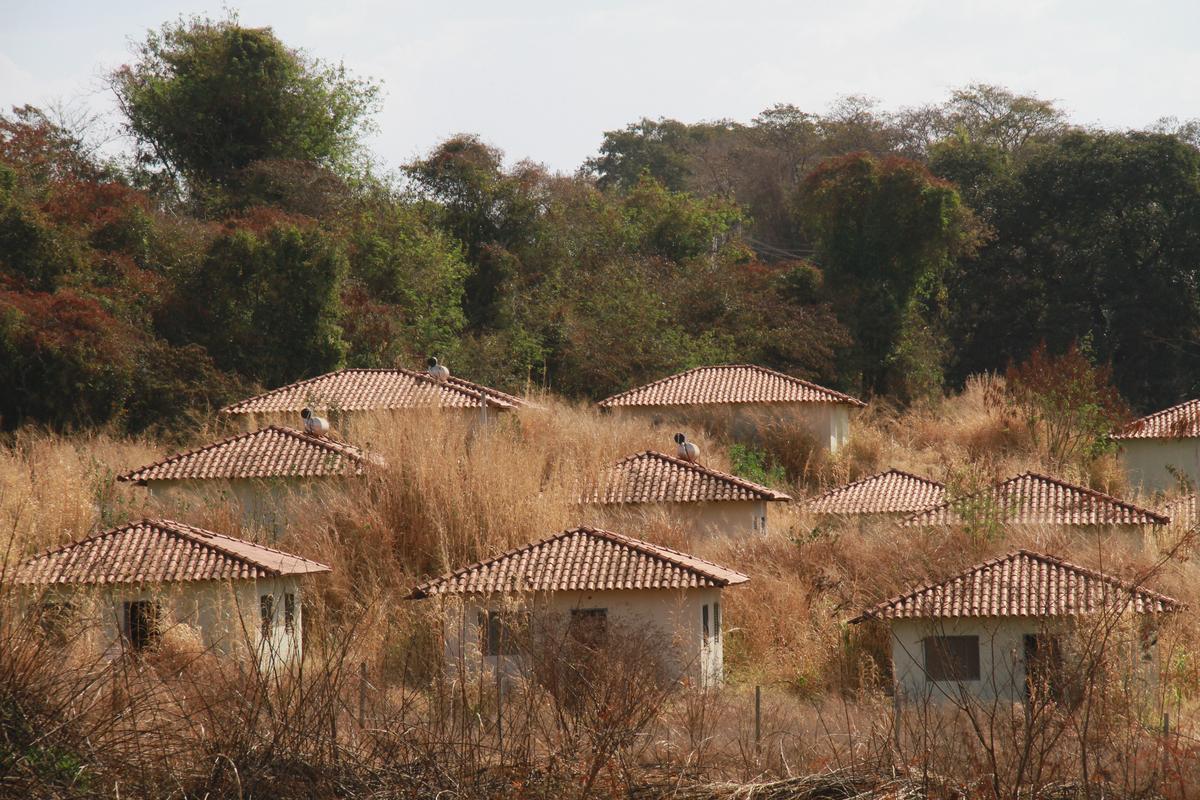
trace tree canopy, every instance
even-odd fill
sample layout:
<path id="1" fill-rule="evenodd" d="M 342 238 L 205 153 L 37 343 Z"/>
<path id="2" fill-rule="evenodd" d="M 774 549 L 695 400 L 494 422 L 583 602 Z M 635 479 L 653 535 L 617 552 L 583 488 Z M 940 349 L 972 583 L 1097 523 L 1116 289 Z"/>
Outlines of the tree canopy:
<path id="1" fill-rule="evenodd" d="M 961 385 L 970 375 L 1020 364 L 1070 364 L 1074 373 L 1108 375 L 1131 407 L 1144 412 L 1200 393 L 1200 124 L 1163 119 L 1144 132 L 1076 129 L 1054 102 L 982 83 L 956 89 L 941 103 L 889 112 L 867 97 L 846 97 L 821 112 L 780 102 L 746 122 L 645 119 L 603 134 L 597 153 L 574 174 L 557 174 L 532 161 L 511 163 L 479 133 L 452 135 L 392 175 L 371 166 L 361 139 L 378 104 L 378 86 L 287 46 L 269 29 L 197 18 L 169 23 L 136 45 L 132 62 L 111 75 L 135 157 L 101 159 L 82 133 L 29 106 L 0 115 L 0 377 L 11 390 L 0 399 L 0 424 L 103 425 L 168 428 L 232 397 L 343 366 L 416 365 L 436 353 L 464 375 L 513 391 L 537 384 L 572 396 L 595 398 L 687 367 L 725 361 L 755 362 L 842 389 L 908 403 Z"/>
<path id="2" fill-rule="evenodd" d="M 127 129 L 139 145 L 143 164 L 171 170 L 186 180 L 225 184 L 256 161 L 274 159 L 307 161 L 341 172 L 349 170 L 359 150 L 359 139 L 376 106 L 377 86 L 369 81 L 351 77 L 341 65 L 327 65 L 281 43 L 270 28 L 248 28 L 238 24 L 236 18 L 219 21 L 197 18 L 164 25 L 160 31 L 150 33 L 136 49 L 136 61 L 113 72 L 110 82 L 126 118 Z"/>

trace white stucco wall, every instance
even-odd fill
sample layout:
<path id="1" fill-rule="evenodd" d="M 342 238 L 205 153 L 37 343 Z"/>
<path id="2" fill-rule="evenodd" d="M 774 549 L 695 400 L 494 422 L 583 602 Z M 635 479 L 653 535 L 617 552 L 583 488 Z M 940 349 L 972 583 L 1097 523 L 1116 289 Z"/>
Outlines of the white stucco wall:
<path id="1" fill-rule="evenodd" d="M 777 424 L 801 425 L 809 431 L 817 445 L 834 452 L 846 444 L 850 436 L 851 414 L 855 409 L 845 404 L 819 403 L 745 403 L 737 404 L 688 405 L 645 407 L 614 407 L 611 412 L 645 420 L 654 425 L 674 424 L 686 429 L 698 426 L 723 429 L 736 439 L 755 442 L 767 435 L 771 426 Z"/>
<path id="2" fill-rule="evenodd" d="M 116 585 L 102 588 L 62 586 L 30 597 L 30 602 L 67 601 L 75 604 L 79 617 L 75 622 L 88 626 L 84 632 L 98 647 L 115 655 L 123 649 L 122 640 L 127 636 L 125 606 L 129 602 L 147 600 L 157 603 L 159 611 L 159 634 L 168 638 L 183 625 L 199 636 L 199 646 L 224 655 L 255 653 L 264 666 L 288 664 L 302 658 L 302 584 L 297 576 L 263 580 L 207 581 L 144 585 Z M 262 636 L 261 597 L 268 594 L 274 597 L 274 617 L 267 638 Z M 293 621 L 289 629 L 285 614 L 287 594 L 295 598 Z"/>
<path id="3" fill-rule="evenodd" d="M 1025 635 L 1061 636 L 1067 642 L 1073 630 L 1069 620 L 1013 617 L 1007 618 L 924 620 L 896 620 L 891 623 L 893 665 L 895 686 L 907 703 L 938 703 L 961 697 L 960 691 L 969 697 L 983 701 L 1024 701 L 1026 693 Z M 953 682 L 929 680 L 925 670 L 923 640 L 935 636 L 979 636 L 981 678 L 977 681 Z M 1152 662 L 1142 663 L 1143 651 L 1113 635 L 1109 647 L 1121 649 L 1122 655 L 1138 661 L 1130 672 L 1153 681 L 1156 668 Z"/>
<path id="4" fill-rule="evenodd" d="M 473 425 L 491 423 L 501 416 L 511 413 L 509 409 L 499 409 L 490 405 L 485 412 L 479 407 L 436 409 L 383 409 L 348 411 L 317 407 L 316 415 L 326 418 L 342 439 L 351 439 L 357 433 L 366 433 L 404 423 L 411 424 L 412 420 L 443 414 L 448 419 L 465 421 Z M 248 432 L 273 424 L 303 430 L 303 421 L 298 413 L 268 412 L 270 413 L 241 414 L 235 415 L 240 430 Z"/>
<path id="5" fill-rule="evenodd" d="M 622 590 L 587 592 L 559 592 L 518 599 L 498 596 L 489 600 L 479 597 L 441 599 L 445 613 L 445 653 L 447 668 L 453 673 L 463 670 L 471 671 L 481 666 L 488 669 L 499 667 L 507 674 L 523 675 L 530 665 L 524 656 L 487 656 L 482 653 L 478 620 L 481 610 L 507 610 L 528 609 L 535 615 L 549 615 L 565 624 L 573 609 L 605 609 L 610 633 L 618 643 L 621 630 L 649 634 L 657 645 L 654 651 L 645 653 L 647 659 L 658 659 L 672 677 L 696 681 L 704 684 L 719 683 L 723 677 L 723 637 L 728 625 L 720 588 L 678 590 Z M 702 619 L 704 606 L 708 607 L 710 634 L 706 642 L 703 634 Z M 720 603 L 721 631 L 714 631 L 714 603 Z"/>
<path id="6" fill-rule="evenodd" d="M 285 479 L 189 480 L 151 481 L 146 484 L 150 495 L 174 516 L 186 519 L 188 509 L 219 504 L 236 504 L 241 511 L 244 524 L 279 535 L 289 522 L 292 504 L 295 497 L 302 495 L 314 496 L 322 492 L 339 492 L 344 486 L 344 478 Z"/>
<path id="7" fill-rule="evenodd" d="M 907 702 L 942 701 L 958 697 L 960 683 L 928 680 L 925 671 L 923 642 L 927 637 L 944 636 L 978 636 L 980 649 L 980 680 L 963 682 L 960 687 L 969 695 L 984 700 L 1000 699 L 1021 700 L 1025 695 L 1024 635 L 1043 633 L 1044 629 L 1037 619 L 949 619 L 935 622 L 923 620 L 897 620 L 892 623 L 892 653 L 895 684 Z"/>
<path id="8" fill-rule="evenodd" d="M 1124 440 L 1120 442 L 1122 464 L 1131 487 L 1139 487 L 1145 492 L 1166 491 L 1178 487 L 1178 480 L 1172 472 L 1188 476 L 1195 486 L 1200 476 L 1200 439 L 1148 439 Z"/>
<path id="9" fill-rule="evenodd" d="M 1139 553 L 1154 547 L 1159 529 L 1166 526 L 1152 525 L 1022 525 L 1010 524 L 1005 528 L 1018 536 L 1023 546 L 1031 546 L 1040 552 L 1059 552 L 1065 544 L 1087 543 L 1088 548 L 1095 554 L 1107 554 L 1112 557 L 1122 553 Z"/>

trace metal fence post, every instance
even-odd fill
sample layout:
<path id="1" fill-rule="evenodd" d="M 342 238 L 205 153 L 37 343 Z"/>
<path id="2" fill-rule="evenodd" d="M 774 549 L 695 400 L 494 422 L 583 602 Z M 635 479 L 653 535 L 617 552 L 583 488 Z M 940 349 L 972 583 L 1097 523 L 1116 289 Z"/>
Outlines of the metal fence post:
<path id="1" fill-rule="evenodd" d="M 754 709 L 755 721 L 754 726 L 756 756 L 761 748 L 761 686 L 755 685 Z"/>

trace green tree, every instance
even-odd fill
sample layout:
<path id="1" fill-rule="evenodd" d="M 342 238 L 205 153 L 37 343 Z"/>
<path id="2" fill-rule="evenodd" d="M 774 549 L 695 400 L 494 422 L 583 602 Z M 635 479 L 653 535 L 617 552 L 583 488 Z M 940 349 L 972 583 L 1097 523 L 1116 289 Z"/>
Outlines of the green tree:
<path id="1" fill-rule="evenodd" d="M 463 304 L 469 325 L 477 331 L 496 325 L 502 288 L 517 268 L 515 252 L 531 241 L 542 199 L 539 195 L 542 173 L 531 165 L 523 165 L 511 174 L 503 170 L 503 154 L 474 136 L 460 135 L 445 141 L 427 157 L 412 164 L 406 170 L 422 196 L 433 203 L 441 227 L 463 244 L 471 272 L 467 279 Z"/>
<path id="2" fill-rule="evenodd" d="M 342 66 L 325 64 L 283 44 L 269 28 L 245 28 L 234 18 L 220 21 L 196 18 L 165 25 L 136 47 L 136 61 L 113 72 L 109 81 L 126 119 L 127 130 L 139 144 L 141 160 L 148 166 L 169 169 L 190 182 L 205 181 L 222 184 L 237 171 L 265 158 L 310 161 L 344 173 L 358 154 L 360 137 L 376 107 L 377 85 L 349 75 Z"/>
<path id="3" fill-rule="evenodd" d="M 1172 403 L 1200 391 L 1200 206 L 1200 151 L 1176 137 L 1164 134 L 1071 132 L 1038 148 L 1026 161 L 980 184 L 979 204 L 994 235 L 976 258 L 964 262 L 950 277 L 951 331 L 957 346 L 955 376 L 1003 368 L 1008 361 L 1022 361 L 1044 340 L 1051 351 L 1062 352 L 1075 340 L 1089 341 L 1099 362 L 1113 364 L 1115 385 L 1137 408 L 1148 409 Z"/>
<path id="4" fill-rule="evenodd" d="M 165 307 L 161 324 L 176 343 L 201 343 L 220 368 L 237 372 L 268 385 L 278 385 L 340 367 L 346 350 L 340 325 L 340 293 L 347 260 L 335 242 L 315 228 L 305 230 L 283 221 L 259 234 L 249 229 L 233 229 L 214 239 L 198 265 L 179 282 L 174 300 Z"/>
<path id="5" fill-rule="evenodd" d="M 738 229 L 746 220 L 741 210 L 736 204 L 719 197 L 701 198 L 682 192 L 673 192 L 647 174 L 620 200 L 626 237 L 629 248 L 638 254 L 683 262 L 703 256 L 727 258 L 749 257 L 749 251 L 737 236 Z"/>
<path id="6" fill-rule="evenodd" d="M 932 324 L 944 271 L 958 255 L 969 250 L 975 242 L 974 218 L 951 185 L 932 176 L 921 164 L 897 158 L 880 160 L 865 154 L 854 154 L 826 162 L 805 180 L 800 198 L 803 219 L 817 243 L 827 290 L 838 314 L 854 339 L 848 366 L 861 377 L 862 390 L 881 394 L 891 389 L 903 389 L 903 375 L 909 367 L 899 357 L 912 348 L 902 348 L 906 338 L 915 335 L 914 328 Z M 928 353 L 928 346 L 917 350 Z"/>
<path id="7" fill-rule="evenodd" d="M 348 246 L 349 280 L 342 297 L 346 311 L 343 322 L 349 344 L 349 364 L 364 367 L 390 366 L 401 358 L 414 363 L 416 358 L 434 352 L 445 358 L 453 358 L 466 322 L 462 307 L 465 279 L 469 271 L 457 241 L 428 225 L 418 208 L 382 190 L 362 203 L 345 238 Z"/>
<path id="8" fill-rule="evenodd" d="M 693 150 L 707 141 L 719 126 L 707 125 L 690 125 L 676 120 L 644 118 L 619 130 L 606 131 L 597 157 L 587 159 L 584 169 L 595 175 L 600 188 L 632 189 L 647 175 L 671 190 L 679 191 L 686 188 L 693 171 Z"/>

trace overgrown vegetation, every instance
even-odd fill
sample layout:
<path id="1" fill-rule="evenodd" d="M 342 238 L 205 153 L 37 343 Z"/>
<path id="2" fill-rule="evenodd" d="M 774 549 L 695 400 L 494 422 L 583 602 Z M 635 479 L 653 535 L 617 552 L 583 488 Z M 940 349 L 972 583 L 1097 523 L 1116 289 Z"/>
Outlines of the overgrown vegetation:
<path id="1" fill-rule="evenodd" d="M 599 155 L 570 177 L 527 162 L 512 165 L 476 134 L 455 135 L 392 176 L 377 173 L 361 143 L 379 103 L 377 84 L 288 47 L 269 29 L 249 29 L 229 19 L 182 18 L 148 34 L 110 81 L 133 146 L 131 157 L 98 159 L 86 125 L 54 121 L 36 108 L 19 108 L 0 116 L 0 366 L 10 391 L 0 401 L 0 423 L 184 430 L 198 415 L 256 386 L 273 386 L 339 366 L 415 365 L 434 352 L 461 373 L 512 391 L 535 385 L 591 400 L 689 366 L 726 361 L 761 363 L 853 393 L 909 403 L 934 399 L 975 375 L 1026 360 L 1042 342 L 1052 357 L 1085 340 L 1094 365 L 1110 364 L 1116 388 L 1134 409 L 1145 410 L 1193 395 L 1200 377 L 1194 341 L 1200 321 L 1200 154 L 1186 133 L 1077 130 L 1052 103 L 982 84 L 957 90 L 942 104 L 890 113 L 850 97 L 821 114 L 777 105 L 746 124 L 644 120 L 603 135 Z"/>
<path id="2" fill-rule="evenodd" d="M 1194 135 L 1076 129 L 1052 103 L 989 86 L 963 87 L 939 105 L 891 114 L 853 97 L 820 114 L 777 105 L 746 124 L 643 120 L 604 135 L 597 157 L 569 177 L 530 163 L 510 164 L 478 135 L 455 135 L 393 176 L 376 174 L 360 143 L 377 101 L 375 85 L 230 20 L 185 19 L 150 34 L 111 80 L 135 145 L 132 159 L 98 159 L 87 134 L 28 106 L 0 116 L 0 522 L 8 567 L 28 554 L 143 515 L 163 515 L 289 549 L 333 566 L 305 608 L 309 653 L 298 675 L 264 675 L 250 663 L 196 650 L 183 630 L 149 658 L 112 657 L 81 631 L 46 641 L 41 625 L 9 596 L 0 599 L 0 793 L 43 797 L 737 797 L 860 797 L 872 792 L 918 797 L 1182 797 L 1197 780 L 1198 625 L 1186 614 L 1158 632 L 1166 670 L 1158 693 L 1134 703 L 1109 665 L 1094 659 L 1087 707 L 1041 706 L 1035 718 L 999 708 L 893 712 L 886 630 L 845 623 L 867 604 L 1023 544 L 1150 583 L 1196 608 L 1200 578 L 1187 532 L 1164 537 L 1179 559 L 1055 530 L 1010 530 L 996 524 L 933 531 L 810 519 L 797 506 L 764 537 L 698 541 L 662 512 L 615 518 L 575 505 L 577 487 L 620 456 L 669 446 L 665 430 L 596 413 L 587 401 L 699 363 L 754 362 L 872 398 L 846 447 L 832 456 L 802 426 L 776 425 L 754 446 L 698 424 L 688 430 L 709 465 L 802 496 L 894 466 L 943 481 L 959 497 L 1029 468 L 1128 496 L 1106 434 L 1132 412 L 1180 400 L 1200 390 L 1200 156 Z M 725 595 L 727 688 L 707 691 L 655 681 L 635 640 L 609 664 L 590 652 L 506 694 L 480 675 L 442 671 L 437 608 L 402 599 L 419 579 L 573 525 L 619 523 L 630 533 L 746 572 L 753 580 Z M 247 393 L 340 367 L 416 365 L 434 353 L 461 375 L 511 390 L 533 390 L 541 405 L 481 430 L 435 414 L 354 433 L 391 466 L 342 493 L 289 498 L 290 524 L 279 540 L 245 522 L 224 497 L 158 505 L 114 475 L 223 432 L 212 409 Z M 762 729 L 755 735 L 754 686 L 763 687 Z M 565 667 L 583 696 L 555 685 Z"/>
<path id="3" fill-rule="evenodd" d="M 62 729 L 22 760 L 23 785 L 74 797 L 164 793 L 172 787 L 190 797 L 259 797 L 299 792 L 318 797 L 453 796 L 623 796 L 628 790 L 697 796 L 700 784 L 755 781 L 803 796 L 790 776 L 813 774 L 813 786 L 879 786 L 896 781 L 933 797 L 992 792 L 984 764 L 996 761 L 1002 796 L 1081 783 L 1079 747 L 1107 796 L 1169 788 L 1176 775 L 1190 781 L 1196 762 L 1189 745 L 1200 678 L 1191 655 L 1200 634 L 1190 613 L 1162 627 L 1157 635 L 1165 674 L 1156 694 L 1136 701 L 1121 693 L 1120 666 L 1096 690 L 1087 721 L 1068 708 L 1042 707 L 1033 725 L 999 707 L 971 707 L 973 719 L 917 706 L 903 710 L 901 749 L 894 750 L 888 635 L 876 625 L 846 625 L 866 606 L 929 577 L 941 576 L 1023 545 L 1141 580 L 1190 604 L 1198 603 L 1195 558 L 1174 558 L 1059 529 L 929 530 L 811 519 L 795 505 L 763 537 L 699 540 L 664 513 L 580 509 L 573 504 L 579 483 L 623 455 L 667 443 L 672 432 L 543 397 L 544 408 L 501 419 L 485 430 L 439 414 L 355 429 L 392 467 L 340 494 L 297 495 L 287 502 L 290 522 L 280 539 L 247 523 L 225 497 L 151 502 L 142 488 L 113 484 L 112 475 L 170 452 L 170 442 L 21 431 L 0 453 L 0 522 L 10 534 L 9 564 L 20 556 L 141 515 L 167 516 L 296 551 L 334 567 L 305 601 L 307 656 L 302 674 L 286 680 L 249 672 L 234 660 L 198 651 L 185 631 L 164 638 L 163 650 L 150 660 L 112 662 L 77 641 L 78 686 L 101 686 L 97 701 L 82 704 L 89 737 Z M 753 578 L 723 597 L 727 686 L 719 690 L 662 687 L 641 671 L 655 646 L 631 644 L 607 673 L 586 653 L 580 668 L 595 692 L 581 707 L 544 679 L 503 689 L 500 733 L 496 732 L 496 683 L 477 673 L 443 673 L 439 602 L 402 599 L 421 578 L 580 523 L 608 525 L 743 571 Z M 893 466 L 942 479 L 958 493 L 1029 468 L 1089 482 L 1113 472 L 1113 454 L 1081 448 L 1061 463 L 1025 421 L 991 399 L 1007 390 L 994 378 L 950 399 L 902 411 L 871 410 L 856 423 L 854 444 L 837 455 L 808 459 L 809 469 L 790 479 L 768 468 L 767 455 L 701 430 L 694 434 L 709 466 L 768 481 L 798 498 L 826 485 Z M 42 671 L 35 691 L 55 697 L 77 685 Z M 753 743 L 753 686 L 763 687 L 761 740 Z M 1165 739 L 1143 727 L 1160 728 L 1164 711 L 1175 733 Z M 953 752 L 938 744 L 951 735 L 964 746 Z M 219 433 L 197 431 L 197 443 Z"/>

